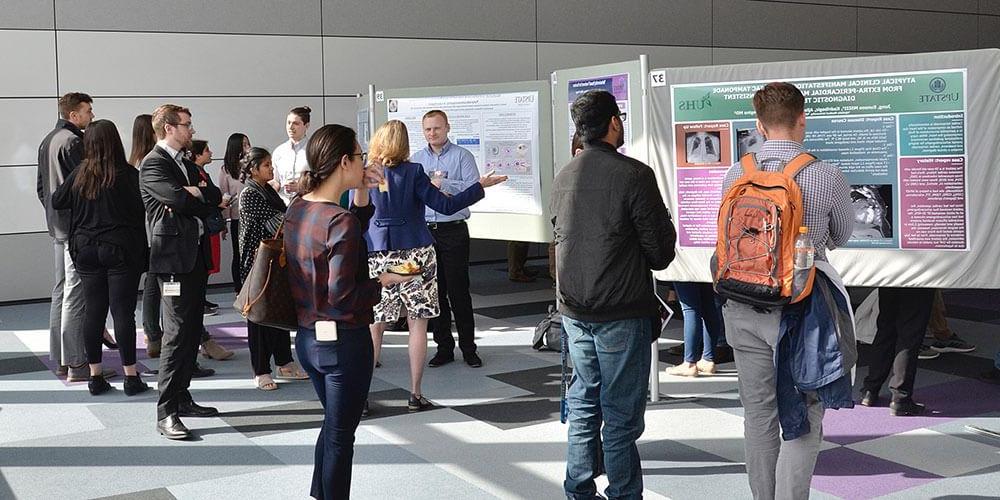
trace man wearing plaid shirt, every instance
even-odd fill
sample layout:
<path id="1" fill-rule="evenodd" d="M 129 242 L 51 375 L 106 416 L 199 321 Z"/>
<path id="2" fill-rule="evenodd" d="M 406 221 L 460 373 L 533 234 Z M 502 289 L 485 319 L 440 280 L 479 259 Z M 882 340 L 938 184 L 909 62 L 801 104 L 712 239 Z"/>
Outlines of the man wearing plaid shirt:
<path id="1" fill-rule="evenodd" d="M 723 307 L 727 340 L 733 348 L 739 376 L 739 393 L 745 412 L 745 442 L 746 464 L 751 490 L 755 499 L 792 498 L 808 498 L 813 471 L 822 440 L 823 405 L 813 393 L 806 393 L 810 432 L 792 441 L 780 441 L 776 396 L 776 372 L 774 362 L 782 313 L 781 307 L 765 310 L 730 300 Z M 845 245 L 852 233 L 853 217 L 850 207 L 850 188 L 843 173 L 833 165 L 818 160 L 802 169 L 795 178 L 803 197 L 804 221 L 814 245 L 816 260 L 826 261 L 826 250 Z M 761 170 L 778 172 L 788 162 L 804 151 L 803 144 L 806 121 L 803 95 L 793 84 L 778 82 L 766 85 L 755 94 L 753 102 L 757 117 L 757 128 L 766 141 L 756 156 Z M 744 174 L 738 162 L 729 171 L 724 181 L 723 193 Z"/>

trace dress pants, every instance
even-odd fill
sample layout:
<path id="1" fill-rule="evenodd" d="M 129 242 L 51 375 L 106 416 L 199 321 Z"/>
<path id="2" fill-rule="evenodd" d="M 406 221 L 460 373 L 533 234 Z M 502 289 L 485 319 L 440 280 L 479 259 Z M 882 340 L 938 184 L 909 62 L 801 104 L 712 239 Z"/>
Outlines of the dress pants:
<path id="1" fill-rule="evenodd" d="M 530 248 L 529 242 L 509 241 L 507 248 L 508 277 L 513 278 L 525 275 L 526 262 Z"/>
<path id="2" fill-rule="evenodd" d="M 733 348 L 738 377 L 740 399 L 744 408 L 745 444 L 745 460 L 751 492 L 755 500 L 776 499 L 795 500 L 809 498 L 811 480 L 822 441 L 822 424 L 824 409 L 815 392 L 806 392 L 807 417 L 810 427 L 810 433 L 786 442 L 781 439 L 776 396 L 776 373 L 774 359 L 781 319 L 781 308 L 763 314 L 750 306 L 730 300 L 722 307 L 728 342 Z"/>
<path id="3" fill-rule="evenodd" d="M 257 324 L 247 320 L 248 342 L 252 367 L 254 375 L 272 374 L 271 365 L 272 356 L 276 365 L 281 366 L 293 361 L 291 349 L 291 339 L 289 331 Z"/>
<path id="4" fill-rule="evenodd" d="M 339 327 L 337 341 L 317 341 L 314 329 L 300 328 L 296 335 L 296 351 L 303 369 L 308 373 L 324 412 L 324 420 L 315 446 L 314 467 L 310 496 L 319 500 L 349 499 L 354 447 L 355 433 L 360 421 L 363 408 L 370 386 L 374 361 L 374 349 L 368 328 L 355 328 Z"/>
<path id="5" fill-rule="evenodd" d="M 453 314 L 458 333 L 459 347 L 464 355 L 476 353 L 474 317 L 470 289 L 469 267 L 470 239 L 467 223 L 462 222 L 440 223 L 435 226 L 429 225 L 433 237 L 438 266 L 438 294 L 440 309 L 440 316 L 430 321 L 434 340 L 438 347 L 438 352 L 454 354 L 455 341 L 451 332 L 451 318 Z"/>
<path id="6" fill-rule="evenodd" d="M 142 298 L 142 316 L 144 335 L 151 341 L 159 341 L 163 335 L 163 331 L 161 325 L 161 295 L 160 282 L 154 274 L 146 273 Z"/>
<path id="7" fill-rule="evenodd" d="M 81 328 L 85 310 L 85 303 L 83 295 L 83 286 L 76 271 L 75 265 L 69 255 L 68 242 L 54 239 L 55 282 L 52 293 L 49 322 L 50 332 L 50 359 L 58 365 L 79 366 L 87 362 L 84 338 Z"/>
<path id="8" fill-rule="evenodd" d="M 162 339 L 158 383 L 160 394 L 157 409 L 157 418 L 162 419 L 177 412 L 179 403 L 192 401 L 188 391 L 204 327 L 203 315 L 204 311 L 204 300 L 208 277 L 203 251 L 200 247 L 194 270 L 184 274 L 157 274 L 157 280 L 161 285 L 173 279 L 181 284 L 181 296 L 162 296 L 164 330 Z"/>
<path id="9" fill-rule="evenodd" d="M 868 374 L 864 380 L 863 388 L 877 393 L 888 378 L 893 402 L 908 401 L 912 399 L 918 356 L 928 324 L 934 299 L 934 289 L 916 288 L 879 288 L 879 315 L 877 319 L 877 331 L 871 347 L 871 361 Z"/>
<path id="10" fill-rule="evenodd" d="M 239 245 L 239 219 L 231 219 L 229 222 L 229 231 L 228 238 L 230 239 L 232 252 L 231 266 L 231 270 L 235 294 L 238 295 L 242 287 L 241 274 L 241 255 Z"/>

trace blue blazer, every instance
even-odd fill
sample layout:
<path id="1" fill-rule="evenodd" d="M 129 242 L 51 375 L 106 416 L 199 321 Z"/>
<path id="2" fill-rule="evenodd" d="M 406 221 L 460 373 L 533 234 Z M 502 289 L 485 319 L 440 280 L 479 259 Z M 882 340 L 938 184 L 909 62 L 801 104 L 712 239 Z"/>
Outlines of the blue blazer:
<path id="1" fill-rule="evenodd" d="M 388 192 L 384 193 L 377 188 L 370 189 L 370 199 L 375 208 L 375 212 L 365 236 L 370 252 L 424 247 L 433 244 L 433 239 L 425 223 L 425 208 L 429 207 L 438 212 L 449 215 L 469 206 L 485 197 L 485 192 L 481 184 L 477 182 L 465 190 L 453 196 L 447 196 L 434 186 L 420 164 L 409 162 L 404 162 L 394 167 L 386 167 L 384 173 L 388 186 Z"/>

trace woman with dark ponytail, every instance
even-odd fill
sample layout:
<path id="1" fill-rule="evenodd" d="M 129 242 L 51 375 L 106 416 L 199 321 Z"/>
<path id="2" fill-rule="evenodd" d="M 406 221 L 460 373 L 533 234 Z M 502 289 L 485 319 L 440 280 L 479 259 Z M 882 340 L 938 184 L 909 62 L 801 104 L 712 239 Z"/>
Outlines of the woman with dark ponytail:
<path id="1" fill-rule="evenodd" d="M 376 278 L 369 277 L 366 243 L 363 236 L 374 211 L 369 201 L 367 188 L 376 187 L 382 175 L 374 168 L 366 175 L 366 156 L 358 143 L 355 131 L 342 125 L 326 125 L 315 132 L 307 146 L 308 168 L 298 186 L 299 198 L 294 200 L 285 215 L 284 238 L 289 280 L 298 318 L 296 348 L 300 361 L 308 373 L 325 412 L 325 419 L 317 440 L 311 496 L 318 499 L 349 498 L 354 437 L 372 377 L 374 351 L 368 328 L 373 318 L 373 307 L 379 300 L 381 288 L 404 282 L 408 279 L 396 274 L 382 273 Z M 343 207 L 338 204 L 344 191 L 357 189 L 353 207 Z"/>

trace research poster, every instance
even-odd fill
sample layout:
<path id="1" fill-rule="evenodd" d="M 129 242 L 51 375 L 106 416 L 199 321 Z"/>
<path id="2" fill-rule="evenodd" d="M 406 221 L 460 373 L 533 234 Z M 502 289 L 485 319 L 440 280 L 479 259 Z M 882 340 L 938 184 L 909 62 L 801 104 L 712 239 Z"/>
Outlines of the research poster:
<path id="1" fill-rule="evenodd" d="M 547 103 L 540 103 L 537 91 L 491 94 L 387 99 L 388 119 L 397 119 L 407 125 L 411 152 L 427 147 L 422 131 L 421 123 L 424 113 L 433 109 L 439 109 L 447 113 L 451 129 L 449 135 L 451 142 L 469 150 L 474 156 L 481 175 L 491 171 L 509 177 L 506 182 L 489 189 L 486 197 L 471 207 L 472 212 L 485 212 L 542 215 L 542 208 L 539 163 L 539 106 Z"/>
<path id="2" fill-rule="evenodd" d="M 570 109 L 573 103 L 580 95 L 592 90 L 604 90 L 615 96 L 619 109 L 626 113 L 629 109 L 629 77 L 627 73 L 573 80 L 568 81 L 568 96 L 567 113 L 570 113 Z M 624 145 L 617 150 L 623 154 L 628 154 L 627 150 L 632 141 L 632 128 L 627 113 L 622 124 L 624 124 Z M 575 126 L 571 115 L 568 117 L 570 144 L 575 131 Z"/>
<path id="3" fill-rule="evenodd" d="M 807 121 L 804 149 L 841 168 L 851 186 L 851 207 L 855 226 L 848 247 L 918 250 L 959 251 L 969 250 L 968 151 L 966 69 L 941 70 L 784 80 L 793 83 L 805 94 Z M 717 219 L 723 180 L 729 167 L 745 153 L 758 151 L 764 141 L 756 129 L 752 98 L 765 81 L 680 84 L 670 86 L 677 216 L 679 246 L 686 247 L 715 247 Z"/>

